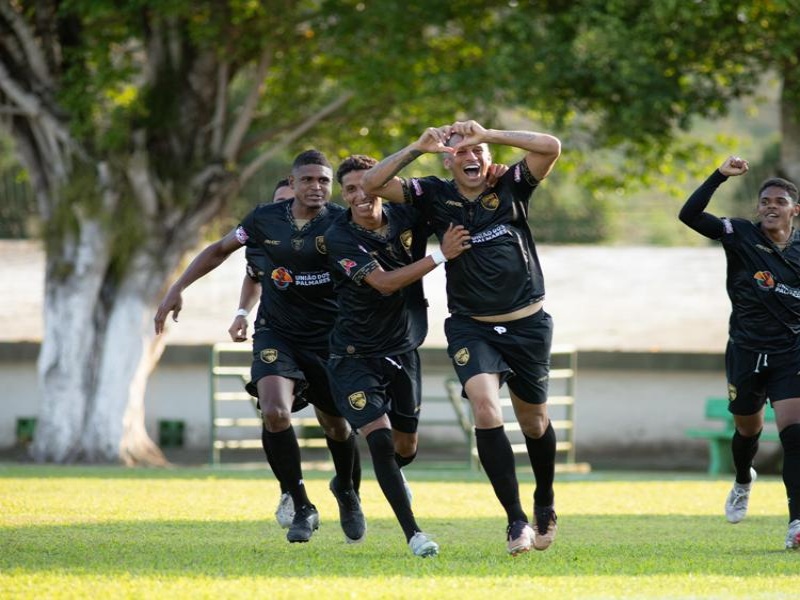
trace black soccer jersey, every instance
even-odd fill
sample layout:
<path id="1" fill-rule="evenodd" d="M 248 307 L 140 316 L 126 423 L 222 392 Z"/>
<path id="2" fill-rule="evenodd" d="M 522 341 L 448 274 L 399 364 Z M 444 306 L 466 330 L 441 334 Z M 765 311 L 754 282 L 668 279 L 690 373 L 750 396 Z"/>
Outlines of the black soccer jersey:
<path id="1" fill-rule="evenodd" d="M 730 336 L 734 343 L 750 351 L 775 353 L 800 349 L 800 237 L 797 232 L 793 232 L 791 244 L 782 252 L 762 233 L 759 225 L 743 219 L 723 219 L 724 231 L 721 239 L 727 258 L 727 290 L 732 306 L 729 328 Z"/>
<path id="2" fill-rule="evenodd" d="M 762 231 L 759 224 L 743 219 L 721 219 L 705 211 L 713 193 L 728 178 L 716 170 L 695 190 L 681 209 L 680 219 L 702 235 L 722 242 L 727 261 L 727 292 L 732 304 L 732 310 L 729 322 L 729 335 L 733 343 L 746 350 L 762 353 L 777 353 L 800 349 L 800 236 L 794 231 L 789 246 L 782 252 Z"/>
<path id="3" fill-rule="evenodd" d="M 248 259 L 263 253 L 263 271 L 261 296 L 256 326 L 265 324 L 291 337 L 311 349 L 327 349 L 328 338 L 337 310 L 330 270 L 324 240 L 325 231 L 344 209 L 330 203 L 299 230 L 290 211 L 293 200 L 276 204 L 266 204 L 256 208 L 244 218 L 237 233 L 251 251 Z"/>
<path id="4" fill-rule="evenodd" d="M 527 222 L 528 204 L 531 195 L 539 183 L 529 170 L 525 161 L 521 161 L 508 170 L 494 187 L 486 190 L 472 202 L 460 194 L 454 182 L 433 177 L 402 179 L 406 200 L 421 211 L 440 240 L 450 224 L 463 225 L 471 232 L 472 248 L 446 264 L 448 308 L 450 313 L 471 316 L 484 316 L 508 313 L 525 307 L 543 298 L 545 292 L 543 277 L 532 234 Z"/>
<path id="5" fill-rule="evenodd" d="M 331 355 L 362 357 L 381 357 L 408 352 L 420 346 L 427 332 L 427 319 L 421 280 L 388 295 L 383 295 L 363 280 L 379 266 L 387 271 L 407 266 L 424 255 L 424 244 L 414 243 L 414 236 L 425 238 L 426 231 L 419 212 L 409 205 L 387 205 L 382 206 L 388 225 L 384 233 L 368 230 L 352 222 L 349 211 L 332 225 L 325 236 L 335 288 L 340 309 L 330 339 Z"/>

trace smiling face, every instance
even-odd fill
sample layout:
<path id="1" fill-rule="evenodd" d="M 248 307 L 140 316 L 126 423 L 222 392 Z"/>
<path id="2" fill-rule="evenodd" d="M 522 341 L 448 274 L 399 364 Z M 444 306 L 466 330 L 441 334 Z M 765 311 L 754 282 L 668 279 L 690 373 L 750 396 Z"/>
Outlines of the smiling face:
<path id="1" fill-rule="evenodd" d="M 788 232 L 791 228 L 793 219 L 800 213 L 800 207 L 787 190 L 781 187 L 772 185 L 765 188 L 761 191 L 757 207 L 757 213 L 761 223 L 761 227 L 767 232 L 779 232 L 784 231 Z"/>
<path id="2" fill-rule="evenodd" d="M 348 172 L 341 177 L 342 197 L 351 209 L 353 222 L 368 228 L 380 226 L 382 219 L 382 200 L 377 196 L 368 194 L 364 191 L 361 183 L 366 170 L 353 170 Z"/>
<path id="3" fill-rule="evenodd" d="M 331 198 L 333 174 L 331 168 L 315 164 L 308 164 L 293 168 L 291 180 L 295 201 L 294 208 L 296 218 L 307 218 L 317 213 Z"/>
<path id="4" fill-rule="evenodd" d="M 486 177 L 489 166 L 493 163 L 487 144 L 479 144 L 458 148 L 453 155 L 445 155 L 444 165 L 451 173 L 460 191 L 470 193 L 483 191 L 486 186 Z M 448 141 L 447 146 L 456 147 L 463 137 L 455 133 Z"/>

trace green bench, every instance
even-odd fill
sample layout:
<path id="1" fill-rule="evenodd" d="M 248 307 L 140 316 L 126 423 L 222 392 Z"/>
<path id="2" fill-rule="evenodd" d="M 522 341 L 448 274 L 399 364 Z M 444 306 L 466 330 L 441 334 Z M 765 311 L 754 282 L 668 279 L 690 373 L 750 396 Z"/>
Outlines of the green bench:
<path id="1" fill-rule="evenodd" d="M 735 430 L 733 416 L 728 410 L 728 399 L 724 397 L 712 397 L 706 399 L 705 408 L 705 420 L 720 423 L 721 426 L 697 428 L 691 428 L 686 431 L 686 435 L 691 438 L 707 439 L 709 444 L 709 461 L 708 474 L 715 475 L 734 472 L 731 454 L 731 439 Z M 767 425 L 775 422 L 775 415 L 772 408 L 768 403 L 765 413 L 765 427 L 759 441 L 779 441 L 779 436 L 776 430 L 772 429 L 768 430 Z"/>

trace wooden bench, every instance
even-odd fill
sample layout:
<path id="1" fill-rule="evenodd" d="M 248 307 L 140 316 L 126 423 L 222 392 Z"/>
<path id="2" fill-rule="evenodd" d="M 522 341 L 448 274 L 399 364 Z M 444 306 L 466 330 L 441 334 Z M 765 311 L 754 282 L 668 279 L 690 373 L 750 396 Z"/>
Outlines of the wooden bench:
<path id="1" fill-rule="evenodd" d="M 733 416 L 728 410 L 728 397 L 711 397 L 706 399 L 704 416 L 706 420 L 718 424 L 711 427 L 690 428 L 685 432 L 688 437 L 706 439 L 709 445 L 709 461 L 708 474 L 715 475 L 734 472 L 731 451 L 731 441 L 735 428 Z M 775 422 L 775 415 L 772 407 L 768 404 L 765 411 L 765 428 L 760 437 L 760 441 L 779 441 L 779 435 L 774 429 L 768 430 L 767 425 Z"/>

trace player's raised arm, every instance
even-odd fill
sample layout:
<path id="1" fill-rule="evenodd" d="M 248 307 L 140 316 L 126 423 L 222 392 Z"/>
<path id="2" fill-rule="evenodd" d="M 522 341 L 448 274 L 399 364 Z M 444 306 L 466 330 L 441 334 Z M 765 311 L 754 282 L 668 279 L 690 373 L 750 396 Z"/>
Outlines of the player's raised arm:
<path id="1" fill-rule="evenodd" d="M 428 127 L 417 140 L 396 153 L 384 159 L 363 174 L 362 187 L 366 193 L 378 195 L 392 202 L 401 203 L 405 201 L 401 182 L 396 176 L 402 169 L 425 153 L 438 153 L 443 152 L 452 153 L 453 149 L 445 146 L 450 135 L 450 126 Z"/>
<path id="2" fill-rule="evenodd" d="M 464 137 L 456 146 L 456 150 L 462 146 L 470 146 L 483 143 L 504 145 L 519 148 L 527 151 L 525 159 L 532 174 L 539 180 L 544 179 L 551 171 L 561 152 L 561 143 L 559 139 L 549 134 L 530 131 L 517 131 L 490 129 L 485 128 L 474 120 L 453 123 L 451 130 L 452 134 L 457 134 Z"/>

